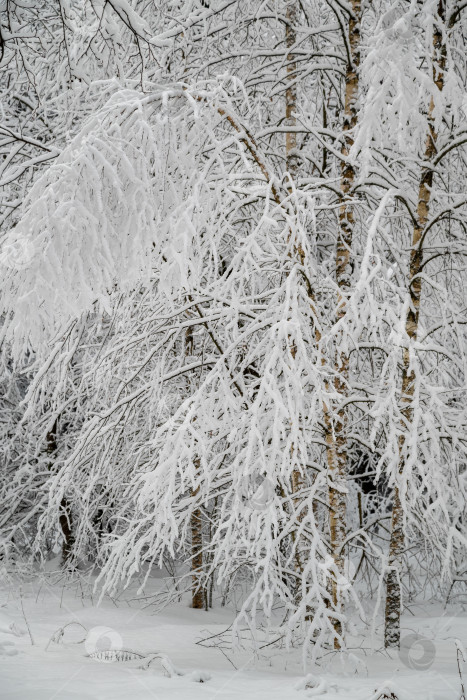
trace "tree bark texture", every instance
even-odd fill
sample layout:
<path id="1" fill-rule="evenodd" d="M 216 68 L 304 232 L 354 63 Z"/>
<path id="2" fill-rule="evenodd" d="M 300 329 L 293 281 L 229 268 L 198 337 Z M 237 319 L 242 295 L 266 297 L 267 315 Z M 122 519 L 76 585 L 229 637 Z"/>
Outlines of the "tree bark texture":
<path id="1" fill-rule="evenodd" d="M 192 608 L 199 609 L 204 609 L 205 605 L 205 592 L 203 578 L 203 547 L 202 524 L 202 516 L 201 509 L 197 507 L 193 510 L 190 521 L 191 529 L 191 560 L 192 582 Z M 194 348 L 194 339 L 192 327 L 188 326 L 185 332 L 185 357 L 192 357 Z M 195 457 L 194 462 L 196 472 L 199 468 L 199 459 Z M 197 494 L 197 489 L 192 491 L 192 497 L 195 498 Z"/>
<path id="2" fill-rule="evenodd" d="M 202 523 L 202 514 L 200 508 L 196 508 L 191 515 L 191 527 L 192 539 L 191 543 L 192 591 L 192 607 L 196 609 L 205 609 L 205 588 L 203 578 L 203 550 Z M 196 497 L 196 491 L 192 494 Z"/>
<path id="3" fill-rule="evenodd" d="M 296 127 L 297 93 L 297 64 L 292 50 L 297 41 L 296 28 L 298 17 L 297 0 L 293 0 L 286 5 L 286 44 L 288 52 L 287 57 L 286 76 L 287 84 L 285 96 L 285 124 L 292 129 Z M 295 132 L 289 130 L 285 135 L 285 145 L 286 169 L 289 176 L 288 191 L 291 196 L 293 188 L 293 181 L 296 177 L 298 168 L 297 149 L 297 136 Z M 304 544 L 294 531 L 292 535 L 293 545 L 295 549 L 295 569 L 299 576 L 303 575 L 305 550 Z M 297 494 L 304 488 L 304 478 L 300 470 L 294 469 L 292 475 L 292 493 Z M 301 522 L 305 514 L 300 507 L 300 499 L 293 499 L 293 513 L 301 513 L 297 516 L 297 527 Z M 300 246 L 294 245 L 293 254 L 299 261 L 303 263 L 303 253 Z M 296 356 L 296 348 L 292 341 L 290 352 L 294 361 Z M 300 595 L 300 585 L 296 585 L 297 592 L 296 596 Z"/>
<path id="4" fill-rule="evenodd" d="M 437 135 L 434 122 L 434 101 L 431 97 L 428 116 L 428 132 L 426 138 L 424 157 L 425 165 L 422 170 L 419 183 L 417 211 L 417 218 L 413 230 L 410 257 L 408 288 L 410 302 L 405 321 L 407 344 L 403 350 L 402 363 L 402 390 L 401 395 L 402 431 L 399 441 L 399 459 L 398 470 L 399 476 L 403 474 L 405 465 L 405 434 L 410 431 L 413 420 L 415 377 L 415 373 L 410 367 L 410 351 L 409 346 L 417 340 L 422 289 L 423 241 L 429 214 L 431 192 L 434 174 L 431 163 L 436 154 Z M 400 575 L 402 567 L 402 557 L 405 545 L 403 523 L 404 513 L 399 484 L 396 480 L 394 491 L 388 564 L 389 568 L 386 585 L 385 628 L 384 639 L 386 648 L 400 648 L 400 622 L 402 603 Z M 446 46 L 443 41 L 443 27 L 446 21 L 445 10 L 445 0 L 438 2 L 438 16 L 433 33 L 433 80 L 438 90 L 443 91 L 446 57 Z"/>
<path id="5" fill-rule="evenodd" d="M 341 194 L 335 268 L 338 291 L 338 299 L 336 321 L 340 320 L 345 316 L 347 295 L 351 285 L 352 265 L 351 250 L 354 225 L 354 215 L 351 200 L 355 176 L 354 166 L 348 159 L 353 142 L 355 129 L 357 122 L 357 104 L 359 85 L 360 48 L 361 38 L 360 30 L 361 14 L 361 0 L 351 0 L 350 5 L 350 13 L 348 29 L 348 40 L 349 58 L 346 71 L 345 84 L 343 138 L 340 187 Z M 336 415 L 331 414 L 330 407 L 326 406 L 324 411 L 326 450 L 329 483 L 330 545 L 337 575 L 344 575 L 344 557 L 343 544 L 346 534 L 346 484 L 347 462 L 346 419 L 345 409 L 338 409 Z M 347 392 L 349 369 L 349 358 L 337 348 L 336 353 L 334 387 L 338 396 L 345 397 Z M 331 583 L 331 597 L 334 608 L 339 613 L 341 606 L 338 582 L 335 576 Z M 336 649 L 340 649 L 343 631 L 341 621 L 336 618 L 334 625 L 335 634 L 334 645 Z"/>

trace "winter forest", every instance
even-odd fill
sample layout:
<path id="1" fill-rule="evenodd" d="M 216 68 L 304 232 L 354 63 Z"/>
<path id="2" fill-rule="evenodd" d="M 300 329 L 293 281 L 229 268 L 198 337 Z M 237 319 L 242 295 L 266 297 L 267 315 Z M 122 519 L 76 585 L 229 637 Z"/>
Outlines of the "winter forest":
<path id="1" fill-rule="evenodd" d="M 210 699 L 218 698 L 366 700 L 467 700 L 467 57 L 467 1 L 441 0 L 0 0 L 0 689 L 4 700 Z"/>

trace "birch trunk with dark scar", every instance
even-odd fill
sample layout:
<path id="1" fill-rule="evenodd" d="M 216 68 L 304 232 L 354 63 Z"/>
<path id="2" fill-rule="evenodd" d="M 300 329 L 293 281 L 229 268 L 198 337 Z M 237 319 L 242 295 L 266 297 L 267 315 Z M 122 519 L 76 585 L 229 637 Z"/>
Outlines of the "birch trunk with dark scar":
<path id="1" fill-rule="evenodd" d="M 296 127 L 297 91 L 296 77 L 297 65 L 294 55 L 291 51 L 296 43 L 296 30 L 298 10 L 296 0 L 286 4 L 286 45 L 288 50 L 287 59 L 286 76 L 287 84 L 285 96 L 285 124 L 292 129 Z M 289 177 L 288 190 L 290 196 L 292 193 L 292 184 L 296 177 L 298 168 L 297 147 L 297 134 L 293 131 L 287 131 L 285 137 L 286 169 Z M 304 543 L 298 539 L 294 530 L 292 537 L 295 550 L 295 566 L 297 573 L 302 574 L 304 569 Z M 303 489 L 304 485 L 303 475 L 298 469 L 294 469 L 292 476 L 292 493 L 297 494 Z M 304 510 L 300 508 L 300 499 L 294 498 L 293 509 L 296 514 L 298 510 L 297 525 L 299 526 L 305 515 Z M 303 251 L 300 246 L 294 245 L 293 255 L 303 264 Z M 296 347 L 292 342 L 290 351 L 294 361 L 296 356 Z"/>
<path id="2" fill-rule="evenodd" d="M 63 537 L 62 548 L 62 566 L 67 566 L 70 558 L 74 541 L 72 526 L 72 518 L 71 505 L 66 497 L 63 497 L 60 505 L 59 522 Z M 46 436 L 46 452 L 50 459 L 48 467 L 49 471 L 52 467 L 53 456 L 57 450 L 57 440 L 58 420 L 55 420 L 54 424 Z"/>
<path id="3" fill-rule="evenodd" d="M 359 83 L 358 73 L 360 62 L 360 42 L 361 0 L 351 0 L 348 33 L 349 61 L 346 69 L 344 111 L 344 137 L 341 152 L 344 159 L 341 164 L 341 203 L 339 213 L 339 225 L 336 252 L 336 279 L 338 290 L 337 321 L 341 320 L 346 314 L 347 296 L 350 288 L 352 269 L 351 250 L 354 222 L 353 208 L 350 200 L 355 178 L 355 170 L 348 158 L 353 143 L 354 131 L 357 121 L 357 103 Z M 344 555 L 343 544 L 346 534 L 346 482 L 347 462 L 346 415 L 344 409 L 338 409 L 335 415 L 327 405 L 324 411 L 329 488 L 330 526 L 330 545 L 337 575 L 344 575 Z M 345 397 L 347 392 L 349 367 L 349 360 L 347 354 L 337 349 L 334 386 L 338 396 Z M 337 577 L 331 581 L 331 596 L 334 607 L 338 613 L 341 607 Z M 335 633 L 334 646 L 339 649 L 343 631 L 341 622 L 336 618 L 334 624 Z"/>
<path id="4" fill-rule="evenodd" d="M 417 339 L 422 288 L 423 239 L 429 213 L 431 192 L 433 181 L 433 170 L 430 164 L 436 154 L 437 134 L 434 121 L 434 101 L 431 97 L 428 116 L 428 127 L 424 155 L 424 160 L 427 164 L 422 170 L 419 184 L 417 214 L 417 219 L 413 229 L 409 273 L 408 288 L 410 303 L 405 322 L 407 345 L 403 350 L 402 363 L 402 378 L 401 409 L 402 417 L 401 434 L 399 440 L 399 475 L 403 474 L 405 463 L 405 435 L 410 429 L 413 419 L 413 403 L 415 383 L 415 374 L 410 365 L 410 354 L 409 345 L 414 343 Z M 400 485 L 396 482 L 394 490 L 388 566 L 389 565 L 386 587 L 385 626 L 385 648 L 400 648 L 400 621 L 402 602 L 400 577 L 402 565 L 402 557 L 405 546 L 403 524 L 404 513 L 400 492 Z M 438 90 L 443 91 L 446 56 L 446 46 L 443 41 L 443 26 L 445 22 L 445 0 L 438 2 L 438 20 L 435 24 L 433 39 L 433 80 Z"/>
<path id="5" fill-rule="evenodd" d="M 286 9 L 286 45 L 288 50 L 287 59 L 287 73 L 286 102 L 285 109 L 286 125 L 292 129 L 296 127 L 297 92 L 297 65 L 294 54 L 289 52 L 293 48 L 296 42 L 296 33 L 295 29 L 297 22 L 298 9 L 296 0 L 292 2 L 288 2 Z M 286 132 L 286 142 L 285 146 L 286 154 L 286 169 L 289 174 L 291 179 L 295 179 L 297 172 L 297 136 L 294 131 Z"/>
<path id="6" fill-rule="evenodd" d="M 200 508 L 195 508 L 191 515 L 191 560 L 192 582 L 192 608 L 201 609 L 205 608 L 205 593 L 203 581 L 203 548 L 202 525 L 202 514 Z M 192 327 L 188 327 L 185 332 L 185 356 L 189 357 L 193 355 L 194 343 L 194 339 Z M 199 472 L 199 458 L 194 458 L 195 472 Z M 191 495 L 195 499 L 199 489 L 193 489 Z"/>

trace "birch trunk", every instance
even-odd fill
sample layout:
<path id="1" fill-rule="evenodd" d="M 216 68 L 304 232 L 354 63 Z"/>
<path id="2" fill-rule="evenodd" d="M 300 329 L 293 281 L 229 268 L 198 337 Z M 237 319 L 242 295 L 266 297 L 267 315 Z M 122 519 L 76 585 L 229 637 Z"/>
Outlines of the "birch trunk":
<path id="1" fill-rule="evenodd" d="M 205 608 L 205 592 L 203 582 L 203 548 L 202 525 L 202 516 L 200 508 L 195 508 L 192 513 L 190 522 L 191 530 L 191 560 L 192 582 L 192 608 L 201 609 Z M 193 355 L 194 343 L 193 331 L 191 327 L 187 327 L 185 334 L 185 357 L 189 357 Z M 195 457 L 194 462 L 197 472 L 199 468 L 199 459 Z M 192 497 L 196 497 L 198 490 L 192 490 Z M 188 384 L 187 389 L 187 393 L 191 390 Z"/>
<path id="2" fill-rule="evenodd" d="M 351 0 L 348 33 L 349 61 L 346 69 L 344 112 L 344 138 L 341 152 L 345 159 L 341 165 L 341 181 L 340 185 L 342 197 L 339 213 L 339 227 L 336 251 L 336 280 L 338 288 L 337 322 L 346 314 L 346 298 L 350 288 L 352 271 L 351 250 L 354 221 L 353 207 L 349 202 L 355 179 L 355 171 L 353 166 L 347 159 L 353 143 L 353 132 L 357 123 L 358 73 L 360 61 L 360 42 L 361 0 Z M 346 480 L 347 464 L 346 441 L 346 416 L 344 410 L 338 410 L 334 418 L 331 414 L 329 407 L 325 407 L 324 414 L 326 433 L 326 450 L 329 484 L 330 530 L 330 542 L 331 552 L 338 575 L 344 575 L 344 557 L 343 544 L 346 534 Z M 338 395 L 343 397 L 347 394 L 349 360 L 346 354 L 337 350 L 335 369 L 334 387 Z M 338 581 L 335 576 L 331 584 L 331 597 L 334 608 L 339 613 L 340 607 Z M 337 617 L 334 624 L 335 634 L 334 647 L 340 649 L 343 629 L 341 622 Z"/>
<path id="3" fill-rule="evenodd" d="M 196 508 L 191 515 L 191 530 L 192 538 L 191 542 L 192 592 L 192 608 L 201 609 L 205 609 L 205 588 L 203 578 L 203 549 L 202 526 L 202 516 L 200 508 Z M 196 496 L 197 492 L 195 490 L 192 495 Z"/>
<path id="4" fill-rule="evenodd" d="M 288 50 L 287 57 L 286 77 L 287 83 L 285 98 L 285 125 L 293 130 L 296 126 L 297 92 L 296 80 L 297 76 L 297 65 L 294 55 L 291 51 L 296 43 L 296 29 L 298 14 L 298 9 L 296 0 L 286 4 L 286 45 Z M 286 168 L 289 178 L 288 194 L 292 195 L 292 184 L 296 177 L 298 164 L 297 153 L 297 134 L 293 131 L 287 131 L 285 137 Z M 303 544 L 294 533 L 293 540 L 295 551 L 295 568 L 298 574 L 302 575 L 304 568 L 304 558 L 305 554 Z M 292 494 L 297 494 L 301 491 L 304 485 L 303 475 L 298 469 L 294 469 L 292 476 Z M 303 252 L 294 245 L 294 255 L 303 263 Z M 294 498 L 293 508 L 294 514 L 300 509 L 300 498 Z M 303 510 L 297 518 L 297 526 L 303 519 L 304 513 Z M 292 358 L 295 359 L 296 349 L 292 343 L 291 352 Z"/>
<path id="5" fill-rule="evenodd" d="M 423 239 L 429 213 L 431 192 L 433 181 L 433 170 L 429 164 L 436 154 L 437 133 L 434 122 L 434 103 L 432 98 L 429 106 L 428 125 L 424 155 L 424 160 L 428 165 L 422 169 L 419 185 L 416 223 L 413 228 L 408 285 L 410 303 L 405 322 L 407 345 L 403 350 L 402 363 L 402 391 L 401 395 L 402 409 L 402 433 L 399 439 L 399 475 L 403 474 L 405 463 L 404 447 L 405 443 L 404 433 L 409 432 L 413 419 L 413 403 L 415 380 L 415 375 L 410 366 L 410 353 L 409 346 L 417 340 L 422 284 L 421 274 L 423 263 Z M 389 552 L 389 570 L 386 587 L 385 628 L 385 648 L 400 648 L 400 620 L 402 604 L 400 579 L 404 546 L 403 513 L 399 484 L 396 483 L 394 491 Z M 438 2 L 438 21 L 435 25 L 433 37 L 433 80 L 438 90 L 442 91 L 444 86 L 444 74 L 446 58 L 446 47 L 444 43 L 441 25 L 445 25 L 445 0 Z"/>
<path id="6" fill-rule="evenodd" d="M 295 28 L 297 24 L 298 9 L 296 0 L 287 3 L 286 12 L 287 23 L 286 28 L 286 45 L 288 50 L 287 59 L 287 74 L 286 103 L 285 107 L 286 125 L 292 129 L 296 127 L 296 119 L 295 115 L 297 107 L 297 65 L 294 54 L 290 52 L 296 42 L 296 32 Z M 295 179 L 297 172 L 297 154 L 296 150 L 297 142 L 297 136 L 295 132 L 291 131 L 286 133 L 286 141 L 285 145 L 286 157 L 286 169 L 292 180 Z"/>

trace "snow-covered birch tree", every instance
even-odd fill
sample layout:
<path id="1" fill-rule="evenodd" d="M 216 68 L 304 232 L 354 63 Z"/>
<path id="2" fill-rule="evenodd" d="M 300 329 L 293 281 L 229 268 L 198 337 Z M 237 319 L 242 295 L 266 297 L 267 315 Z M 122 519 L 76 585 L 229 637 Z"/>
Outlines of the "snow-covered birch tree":
<path id="1" fill-rule="evenodd" d="M 4 250 L 20 250 L 14 266 L 2 257 L 1 303 L 3 348 L 20 362 L 27 358 L 31 383 L 14 439 L 24 446 L 5 490 L 18 525 L 24 527 L 22 493 L 36 493 L 25 516 L 35 531 L 34 552 L 45 555 L 67 535 L 59 518 L 71 529 L 67 554 L 71 561 L 97 560 L 105 591 L 126 585 L 136 573 L 172 559 L 198 608 L 210 580 L 227 592 L 241 580 L 245 590 L 236 624 L 276 626 L 273 608 L 282 610 L 280 633 L 316 656 L 324 646 L 345 647 L 345 599 L 360 606 L 358 586 L 365 571 L 370 582 L 388 574 L 388 645 L 396 644 L 404 541 L 429 539 L 445 576 L 449 576 L 465 542 L 461 508 L 465 490 L 465 297 L 462 262 L 464 252 L 464 133 L 460 122 L 465 80 L 451 57 L 462 55 L 460 7 L 433 3 L 351 3 L 230 0 L 206 3 L 93 2 L 53 4 L 52 38 L 43 53 L 5 34 L 5 56 L 15 41 L 36 80 L 37 104 L 67 104 L 66 120 L 59 108 L 50 116 L 50 156 L 38 167 L 33 154 L 49 141 L 42 133 L 43 106 L 32 120 L 30 144 L 9 136 L 4 145 L 14 186 L 21 189 L 21 204 L 3 220 Z M 391 500 L 393 521 L 389 553 L 381 536 Z M 39 30 L 20 3 L 17 10 L 35 38 Z M 62 56 L 57 76 L 49 74 L 56 56 Z M 9 128 L 18 122 L 10 99 Z"/>

